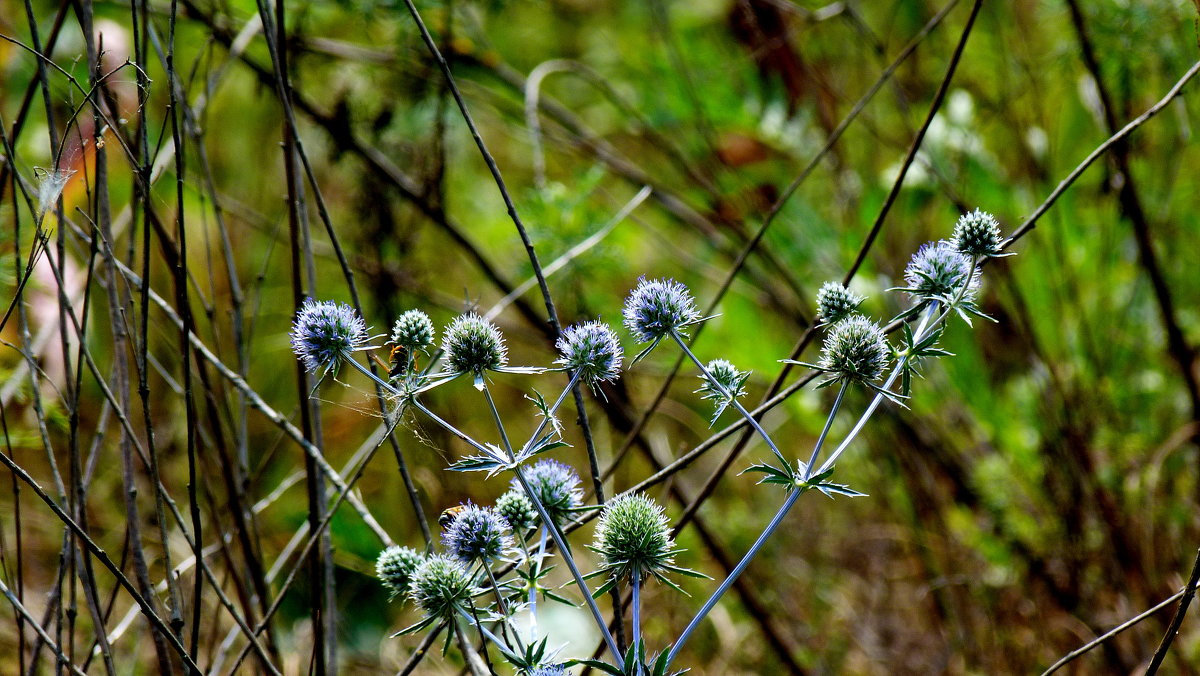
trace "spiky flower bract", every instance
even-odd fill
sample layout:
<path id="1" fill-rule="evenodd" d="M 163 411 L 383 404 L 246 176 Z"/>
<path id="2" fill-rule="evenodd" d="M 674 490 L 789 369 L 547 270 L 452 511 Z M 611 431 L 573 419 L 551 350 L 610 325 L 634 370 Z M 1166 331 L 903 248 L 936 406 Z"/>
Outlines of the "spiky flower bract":
<path id="1" fill-rule="evenodd" d="M 494 509 L 481 507 L 469 502 L 456 512 L 453 520 L 443 533 L 443 542 L 449 554 L 465 563 L 473 563 L 479 561 L 489 563 L 501 557 L 513 547 L 513 541 L 509 533 L 509 525 Z"/>
<path id="2" fill-rule="evenodd" d="M 704 381 L 702 385 L 696 392 L 701 394 L 702 398 L 716 402 L 716 410 L 709 425 L 714 423 L 728 406 L 733 403 L 733 399 L 742 396 L 746 393 L 743 386 L 750 375 L 749 371 L 740 371 L 728 360 L 716 359 L 709 362 L 706 366 L 707 371 L 720 387 L 716 386 L 708 377 L 703 374 L 699 377 Z"/>
<path id="3" fill-rule="evenodd" d="M 961 216 L 956 223 L 951 240 L 957 251 L 967 256 L 976 257 L 988 257 L 1000 254 L 1002 240 L 999 223 L 992 215 L 979 209 Z"/>
<path id="4" fill-rule="evenodd" d="M 419 310 L 414 309 L 402 313 L 394 323 L 390 339 L 392 344 L 412 351 L 419 350 L 427 352 L 429 347 L 434 343 L 435 329 L 433 323 L 427 314 Z"/>
<path id="5" fill-rule="evenodd" d="M 410 585 L 409 596 L 426 614 L 429 618 L 433 618 L 452 621 L 464 613 L 469 612 L 471 599 L 479 593 L 479 589 L 475 586 L 473 578 L 464 564 L 455 559 L 439 554 L 435 554 L 427 558 L 414 575 Z"/>
<path id="6" fill-rule="evenodd" d="M 294 352 L 303 362 L 307 371 L 311 372 L 336 370 L 341 361 L 351 359 L 353 352 L 363 348 L 369 339 L 365 322 L 351 306 L 333 301 L 317 301 L 307 299 L 298 312 L 291 331 L 291 343 Z"/>
<path id="7" fill-rule="evenodd" d="M 967 288 L 962 291 L 962 300 L 969 304 L 973 301 L 979 285 L 980 273 L 977 269 L 972 272 L 973 265 L 970 257 L 958 251 L 954 244 L 946 240 L 923 244 L 905 269 L 905 280 L 908 286 L 905 290 L 918 299 L 952 302 L 966 283 Z"/>
<path id="8" fill-rule="evenodd" d="M 824 324 L 831 324 L 847 316 L 855 311 L 861 303 L 865 301 L 865 297 L 852 292 L 838 281 L 830 281 L 823 284 L 819 290 L 816 298 L 818 319 Z"/>
<path id="9" fill-rule="evenodd" d="M 637 286 L 628 296 L 623 309 L 624 324 L 639 342 L 659 341 L 673 330 L 679 333 L 688 326 L 699 321 L 700 316 L 693 299 L 686 286 L 672 279 L 650 280 L 642 278 Z"/>
<path id="10" fill-rule="evenodd" d="M 670 535 L 670 526 L 661 506 L 643 494 L 627 494 L 618 496 L 606 503 L 600 517 L 591 549 L 601 556 L 600 569 L 593 574 L 608 574 L 608 580 L 595 591 L 594 596 L 604 593 L 623 580 L 630 581 L 635 575 L 640 581 L 652 576 L 673 588 L 680 589 L 664 576 L 666 572 L 676 572 L 697 577 L 701 574 L 674 566 L 674 556 L 680 552 Z"/>
<path id="11" fill-rule="evenodd" d="M 448 369 L 456 373 L 472 373 L 478 376 L 487 370 L 498 370 L 504 367 L 508 362 L 507 350 L 503 337 L 497 327 L 489 321 L 472 312 L 458 317 L 445 330 L 443 348 Z"/>
<path id="12" fill-rule="evenodd" d="M 382 551 L 379 556 L 376 563 L 376 574 L 380 581 L 390 591 L 390 598 L 407 595 L 414 575 L 425 559 L 425 555 L 409 547 L 392 546 Z"/>
<path id="13" fill-rule="evenodd" d="M 566 676 L 567 673 L 563 665 L 550 665 L 546 666 L 538 667 L 529 672 L 529 676 Z"/>
<path id="14" fill-rule="evenodd" d="M 619 340 L 615 333 L 607 324 L 597 321 L 588 321 L 566 328 L 556 343 L 556 347 L 562 356 L 555 363 L 563 365 L 564 369 L 570 372 L 578 372 L 582 380 L 590 386 L 594 387 L 601 382 L 612 382 L 619 377 L 623 356 L 623 351 Z"/>
<path id="15" fill-rule="evenodd" d="M 519 534 L 524 533 L 537 524 L 538 516 L 535 508 L 526 495 L 518 489 L 511 489 L 498 498 L 495 505 L 496 512 L 509 524 L 513 531 Z"/>
<path id="16" fill-rule="evenodd" d="M 571 512 L 581 507 L 583 494 L 579 487 L 580 478 L 577 472 L 569 466 L 552 459 L 546 458 L 535 463 L 523 472 L 532 493 L 555 522 L 561 524 L 568 518 Z M 514 478 L 511 484 L 513 490 L 522 490 L 518 480 Z"/>
<path id="17" fill-rule="evenodd" d="M 824 342 L 822 354 L 818 365 L 820 369 L 832 375 L 831 382 L 846 381 L 870 382 L 879 378 L 888 362 L 889 349 L 883 333 L 877 324 L 863 316 L 855 314 L 834 324 Z"/>

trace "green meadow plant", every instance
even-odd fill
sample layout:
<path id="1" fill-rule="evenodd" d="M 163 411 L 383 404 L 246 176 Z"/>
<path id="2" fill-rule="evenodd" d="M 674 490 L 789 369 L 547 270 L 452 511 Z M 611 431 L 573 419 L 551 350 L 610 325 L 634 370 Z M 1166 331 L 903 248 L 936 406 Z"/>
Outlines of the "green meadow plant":
<path id="1" fill-rule="evenodd" d="M 837 388 L 821 432 L 806 455 L 790 459 L 740 401 L 749 374 L 724 357 L 702 361 L 686 341 L 688 329 L 706 320 L 686 286 L 671 279 L 640 279 L 622 308 L 623 325 L 643 348 L 630 362 L 634 365 L 665 343 L 674 344 L 694 366 L 702 383 L 696 394 L 715 405 L 710 425 L 729 409 L 743 417 L 761 439 L 770 455 L 743 471 L 760 475 L 759 483 L 783 490 L 782 504 L 729 575 L 719 582 L 683 630 L 651 656 L 643 640 L 641 597 L 644 584 L 651 579 L 682 592 L 672 576 L 706 577 L 681 565 L 688 553 L 676 546 L 665 510 L 643 493 L 621 493 L 602 505 L 587 504 L 576 469 L 546 455 L 566 446 L 556 416 L 568 393 L 581 382 L 600 395 L 599 385 L 619 379 L 625 360 L 617 332 L 598 320 L 564 328 L 556 344 L 559 354 L 550 368 L 510 366 L 504 335 L 489 320 L 471 312 L 455 319 L 443 330 L 440 358 L 421 370 L 415 353 L 428 353 L 438 333 L 428 315 L 409 309 L 396 320 L 389 338 L 392 366 L 385 381 L 360 364 L 356 353 L 372 349 L 366 322 L 347 306 L 309 300 L 298 311 L 291 337 L 294 350 L 309 371 L 335 375 L 347 364 L 372 380 L 393 398 L 397 412 L 415 411 L 469 445 L 471 452 L 448 467 L 453 471 L 509 476 L 510 488 L 491 506 L 466 503 L 444 513 L 441 553 L 392 546 L 379 554 L 376 574 L 392 597 L 411 600 L 423 618 L 398 634 L 470 627 L 485 639 L 485 658 L 494 653 L 523 675 L 563 674 L 568 665 L 581 664 L 618 676 L 671 674 L 677 654 L 725 593 L 756 556 L 802 496 L 815 491 L 828 497 L 864 497 L 863 493 L 830 480 L 839 461 L 884 401 L 903 407 L 913 395 L 913 378 L 931 359 L 953 356 L 938 346 L 950 318 L 989 318 L 976 307 L 984 260 L 1002 255 L 999 223 L 989 214 L 976 210 L 959 218 L 951 238 L 922 245 L 904 271 L 904 286 L 897 288 L 905 308 L 883 326 L 859 310 L 866 299 L 837 282 L 824 283 L 815 298 L 824 341 L 816 363 L 781 360 L 816 371 L 819 388 Z M 540 419 L 528 440 L 515 445 L 493 397 L 487 376 L 495 371 L 536 376 L 565 373 L 567 383 L 553 402 L 534 396 Z M 602 659 L 569 658 L 538 633 L 539 600 L 586 605 L 605 644 Z M 495 440 L 480 440 L 462 431 L 426 406 L 423 394 L 463 376 L 469 378 L 495 424 Z M 622 652 L 595 600 L 613 589 L 631 593 L 632 645 Z M 862 388 L 873 397 L 834 451 L 822 454 L 851 387 Z M 566 537 L 568 523 L 597 509 L 600 516 L 589 548 L 597 557 L 590 573 Z M 547 587 L 552 558 L 568 569 L 575 595 Z M 446 631 L 446 648 L 457 631 Z M 595 577 L 601 581 L 594 590 L 587 583 Z"/>

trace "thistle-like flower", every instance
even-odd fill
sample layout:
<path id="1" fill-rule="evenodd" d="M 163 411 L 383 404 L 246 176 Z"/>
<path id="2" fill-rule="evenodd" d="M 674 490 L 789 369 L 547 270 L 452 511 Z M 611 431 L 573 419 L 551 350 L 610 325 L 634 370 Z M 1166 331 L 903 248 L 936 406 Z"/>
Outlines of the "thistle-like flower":
<path id="1" fill-rule="evenodd" d="M 962 295 L 961 301 L 969 304 L 973 302 L 980 283 L 980 272 L 974 266 L 970 257 L 960 252 L 954 244 L 946 240 L 923 244 L 905 269 L 905 280 L 908 286 L 903 289 L 919 300 L 932 300 L 951 304 L 961 291 Z M 962 290 L 964 283 L 967 288 Z"/>
<path id="2" fill-rule="evenodd" d="M 458 617 L 469 612 L 471 599 L 482 592 L 475 586 L 473 578 L 464 564 L 455 559 L 442 555 L 436 554 L 428 557 L 417 570 L 411 582 L 409 596 L 427 615 L 427 620 L 446 620 L 453 621 Z"/>
<path id="3" fill-rule="evenodd" d="M 879 378 L 888 362 L 889 349 L 883 333 L 877 324 L 863 316 L 855 314 L 834 324 L 825 340 L 818 368 L 832 376 L 821 386 L 844 381 L 854 381 L 869 383 Z"/>
<path id="4" fill-rule="evenodd" d="M 999 223 L 992 215 L 979 209 L 961 216 L 956 223 L 951 240 L 957 251 L 967 256 L 974 257 L 995 257 L 1001 255 L 1001 246 L 1002 240 Z"/>
<path id="5" fill-rule="evenodd" d="M 523 534 L 538 523 L 538 515 L 535 508 L 526 495 L 518 489 L 511 489 L 497 499 L 495 507 L 497 512 L 510 526 L 516 533 Z"/>
<path id="6" fill-rule="evenodd" d="M 826 325 L 834 323 L 855 311 L 861 303 L 865 301 L 865 297 L 852 292 L 838 281 L 830 281 L 823 284 L 818 292 L 816 301 L 818 318 L 822 324 Z"/>
<path id="7" fill-rule="evenodd" d="M 650 280 L 643 278 L 627 298 L 623 310 L 624 324 L 638 342 L 652 342 L 651 346 L 637 356 L 642 357 L 659 342 L 673 331 L 681 334 L 685 328 L 702 320 L 693 299 L 685 285 L 670 279 Z"/>
<path id="8" fill-rule="evenodd" d="M 351 306 L 331 301 L 315 301 L 308 298 L 301 307 L 294 321 L 291 333 L 291 343 L 294 352 L 303 362 L 307 371 L 314 373 L 321 369 L 335 372 L 341 361 L 352 359 L 353 352 L 364 349 L 369 339 L 365 322 Z"/>
<path id="9" fill-rule="evenodd" d="M 700 393 L 703 399 L 714 401 L 716 406 L 715 412 L 710 422 L 711 427 L 727 407 L 732 404 L 735 398 L 742 396 L 746 393 L 743 386 L 750 375 L 749 371 L 741 372 L 729 361 L 722 359 L 714 359 L 707 364 L 706 369 L 720 387 L 717 387 L 705 374 L 700 376 L 703 382 L 700 388 L 694 392 Z"/>
<path id="10" fill-rule="evenodd" d="M 402 313 L 394 323 L 390 339 L 392 344 L 410 351 L 420 350 L 427 353 L 429 347 L 434 344 L 435 328 L 427 313 L 414 309 Z"/>
<path id="11" fill-rule="evenodd" d="M 406 547 L 393 546 L 381 551 L 376 563 L 376 573 L 381 583 L 390 591 L 390 598 L 408 595 L 413 577 L 417 570 L 424 562 L 426 557 L 416 550 Z"/>
<path id="12" fill-rule="evenodd" d="M 676 547 L 670 535 L 669 521 L 660 506 L 643 494 L 618 496 L 604 505 L 591 549 L 601 556 L 600 568 L 594 575 L 607 573 L 608 579 L 594 594 L 605 593 L 621 580 L 630 580 L 636 575 L 640 581 L 652 576 L 673 588 L 680 589 L 665 577 L 665 572 L 676 572 L 696 576 L 700 574 L 674 566 L 674 556 L 682 551 Z"/>
<path id="13" fill-rule="evenodd" d="M 481 561 L 486 564 L 499 558 L 513 548 L 513 541 L 509 533 L 509 525 L 494 509 L 481 507 L 468 502 L 455 515 L 452 521 L 443 533 L 443 542 L 449 554 L 467 564 Z"/>
<path id="14" fill-rule="evenodd" d="M 619 340 L 615 333 L 607 324 L 597 321 L 590 321 L 567 327 L 555 344 L 562 357 L 554 363 L 561 364 L 567 372 L 578 372 L 582 381 L 594 388 L 601 382 L 612 382 L 619 377 L 623 356 L 623 351 Z"/>
<path id="15" fill-rule="evenodd" d="M 546 458 L 535 463 L 526 470 L 524 476 L 533 494 L 542 505 L 548 514 L 556 523 L 561 524 L 582 504 L 583 493 L 579 487 L 580 478 L 577 472 L 569 466 L 552 459 Z M 515 477 L 511 483 L 511 489 L 521 491 L 521 485 Z"/>
<path id="16" fill-rule="evenodd" d="M 443 348 L 448 369 L 456 373 L 472 373 L 478 376 L 487 370 L 498 370 L 507 365 L 508 359 L 507 350 L 504 339 L 497 327 L 489 321 L 472 312 L 458 317 L 446 328 L 443 343 Z"/>
<path id="17" fill-rule="evenodd" d="M 538 667 L 529 672 L 529 676 L 566 676 L 567 673 L 564 666 L 560 664 L 552 665 Z"/>

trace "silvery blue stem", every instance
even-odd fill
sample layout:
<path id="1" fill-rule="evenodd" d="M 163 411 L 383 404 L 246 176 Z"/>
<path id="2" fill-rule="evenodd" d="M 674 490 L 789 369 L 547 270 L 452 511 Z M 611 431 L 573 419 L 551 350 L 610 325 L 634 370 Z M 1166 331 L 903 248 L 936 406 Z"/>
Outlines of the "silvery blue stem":
<path id="1" fill-rule="evenodd" d="M 504 642 L 479 622 L 477 622 L 464 610 L 460 609 L 460 613 L 469 624 L 477 627 L 480 632 L 503 652 L 511 652 Z"/>
<path id="2" fill-rule="evenodd" d="M 505 449 L 509 456 L 509 460 L 515 460 L 512 446 L 504 427 L 502 420 L 489 389 L 485 383 L 482 390 L 502 440 Z"/>
<path id="3" fill-rule="evenodd" d="M 387 391 L 395 395 L 401 394 L 396 388 L 389 383 L 382 380 L 368 369 L 352 357 L 348 357 L 345 361 L 349 363 L 359 371 L 374 381 Z"/>
<path id="4" fill-rule="evenodd" d="M 547 528 L 543 525 L 540 532 L 538 552 L 530 573 L 534 578 L 529 593 L 530 623 L 530 642 L 536 641 L 537 635 L 537 576 L 541 571 L 542 562 L 545 556 L 547 536 Z"/>
<path id="5" fill-rule="evenodd" d="M 775 456 L 787 466 L 787 462 L 769 435 L 752 415 L 746 410 L 732 393 L 713 377 L 706 367 L 695 355 L 677 332 L 672 330 L 670 335 L 685 354 L 689 357 L 702 373 L 707 381 L 724 396 L 728 398 L 731 404 L 741 414 L 763 439 Z"/>
<path id="6" fill-rule="evenodd" d="M 780 524 L 801 494 L 801 490 L 793 489 L 789 493 L 785 501 L 776 514 L 738 564 L 705 603 L 674 644 L 669 652 L 666 662 L 670 664 L 686 641 L 723 595 L 729 589 Z"/>
<path id="7" fill-rule="evenodd" d="M 819 438 L 815 444 L 808 463 L 805 468 L 804 479 L 807 481 L 813 474 L 813 467 L 818 457 L 820 451 L 831 427 L 834 419 L 843 401 L 844 396 L 849 384 L 850 380 L 843 380 Z"/>
<path id="8" fill-rule="evenodd" d="M 600 629 L 606 644 L 618 664 L 623 663 L 623 656 L 610 632 L 604 619 L 572 557 L 557 523 L 553 521 L 539 498 L 528 483 L 520 465 L 515 465 L 512 470 L 527 496 L 533 504 L 544 524 L 548 529 L 562 557 L 573 577 L 597 625 Z"/>
<path id="9" fill-rule="evenodd" d="M 442 419 L 434 413 L 418 400 L 413 399 L 413 403 L 415 407 L 433 420 L 442 427 L 489 457 L 493 457 L 495 453 L 470 437 L 446 421 Z"/>
<path id="10" fill-rule="evenodd" d="M 632 597 L 631 601 L 632 609 L 633 637 L 630 649 L 634 651 L 636 665 L 639 674 L 643 673 L 642 660 L 638 658 L 639 647 L 641 640 L 641 609 L 640 598 L 641 576 L 639 571 L 635 571 L 632 576 Z"/>
<path id="11" fill-rule="evenodd" d="M 817 473 L 822 473 L 831 468 L 836 461 L 860 432 L 885 397 L 881 394 L 876 394 L 869 405 L 846 438 L 822 465 Z M 930 325 L 929 321 L 936 312 L 938 303 L 931 303 L 930 307 L 924 313 L 913 338 L 914 344 L 918 343 L 927 333 L 927 326 L 931 331 L 937 323 Z M 909 359 L 909 355 L 905 355 L 897 364 L 883 385 L 881 389 L 888 390 L 899 376 Z M 944 319 L 946 315 L 942 314 L 938 321 Z"/>

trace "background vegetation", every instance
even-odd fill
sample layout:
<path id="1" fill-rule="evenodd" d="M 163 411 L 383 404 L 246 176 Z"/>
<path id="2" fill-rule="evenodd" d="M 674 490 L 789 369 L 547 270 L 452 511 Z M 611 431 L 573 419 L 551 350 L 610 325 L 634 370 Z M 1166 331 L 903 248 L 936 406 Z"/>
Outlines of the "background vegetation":
<path id="1" fill-rule="evenodd" d="M 1025 223 L 1013 257 L 988 265 L 982 308 L 1000 321 L 947 332 L 945 346 L 958 356 L 930 365 L 909 410 L 886 407 L 841 464 L 838 477 L 870 498 L 805 501 L 678 660 L 696 673 L 1031 673 L 1180 590 L 1200 544 L 1200 408 L 1195 345 L 1200 341 L 1197 168 L 1196 7 L 1186 0 L 1006 2 L 722 0 L 611 2 L 576 0 L 421 0 L 417 4 L 504 179 L 542 265 L 569 256 L 548 282 L 562 324 L 599 316 L 615 324 L 622 299 L 640 275 L 677 277 L 720 314 L 698 333 L 696 352 L 751 369 L 748 404 L 785 392 L 763 423 L 798 453 L 818 435 L 833 392 L 798 386 L 811 377 L 776 360 L 813 357 L 812 298 L 822 281 L 848 276 L 880 318 L 899 311 L 885 296 L 918 244 L 947 236 L 957 215 L 977 206 L 997 214 L 1009 235 Z M 467 308 L 496 309 L 516 364 L 550 365 L 555 334 L 518 230 L 408 9 L 396 0 L 107 2 L 0 2 L 0 210 L 6 314 L 0 363 L 5 468 L 0 485 L 0 568 L 12 598 L 0 622 L 0 672 L 55 673 L 54 655 L 19 609 L 37 619 L 69 660 L 96 674 L 107 666 L 92 648 L 102 634 L 117 674 L 180 669 L 131 593 L 181 572 L 149 597 L 201 667 L 227 673 L 246 644 L 233 615 L 255 622 L 281 598 L 263 642 L 284 673 L 308 673 L 312 662 L 346 673 L 396 673 L 420 640 L 387 636 L 415 619 L 373 580 L 373 560 L 387 541 L 420 547 L 445 506 L 495 499 L 508 484 L 443 471 L 464 449 L 440 430 L 413 420 L 364 465 L 380 423 L 375 395 L 361 377 L 323 386 L 313 414 L 286 337 L 299 297 L 355 301 L 380 334 L 402 309 L 423 308 L 441 325 Z M 609 496 L 656 475 L 648 489 L 678 521 L 683 564 L 722 579 L 778 504 L 782 493 L 736 474 L 765 450 L 726 418 L 710 429 L 694 372 L 664 349 L 587 404 Z M 1151 657 L 1172 616 L 1173 604 L 1073 663 L 1080 673 L 1139 671 Z M 285 418 L 349 481 L 375 529 L 348 503 L 333 516 L 315 559 L 284 589 L 298 550 L 338 489 L 321 480 Z M 686 579 L 692 598 L 649 588 L 645 632 L 652 649 L 671 642 L 712 586 Z M 430 407 L 485 438 L 490 421 L 461 383 L 434 392 Z M 1181 92 L 1074 178 L 1055 201 L 1055 188 L 1109 137 L 1183 83 Z M 1165 664 L 1182 674 L 1200 665 L 1200 626 L 1189 617 Z M 531 418 L 527 378 L 496 376 L 506 416 Z M 578 426 L 566 425 L 573 447 L 555 452 L 592 483 Z M 561 618 L 575 655 L 595 647 L 584 618 Z M 42 196 L 48 246 L 23 287 Z M 420 673 L 456 673 L 461 657 L 426 657 Z M 205 548 L 207 575 L 196 576 L 193 548 Z M 74 171 L 56 202 L 53 186 L 62 171 Z M 415 511 L 403 475 L 420 497 Z"/>

